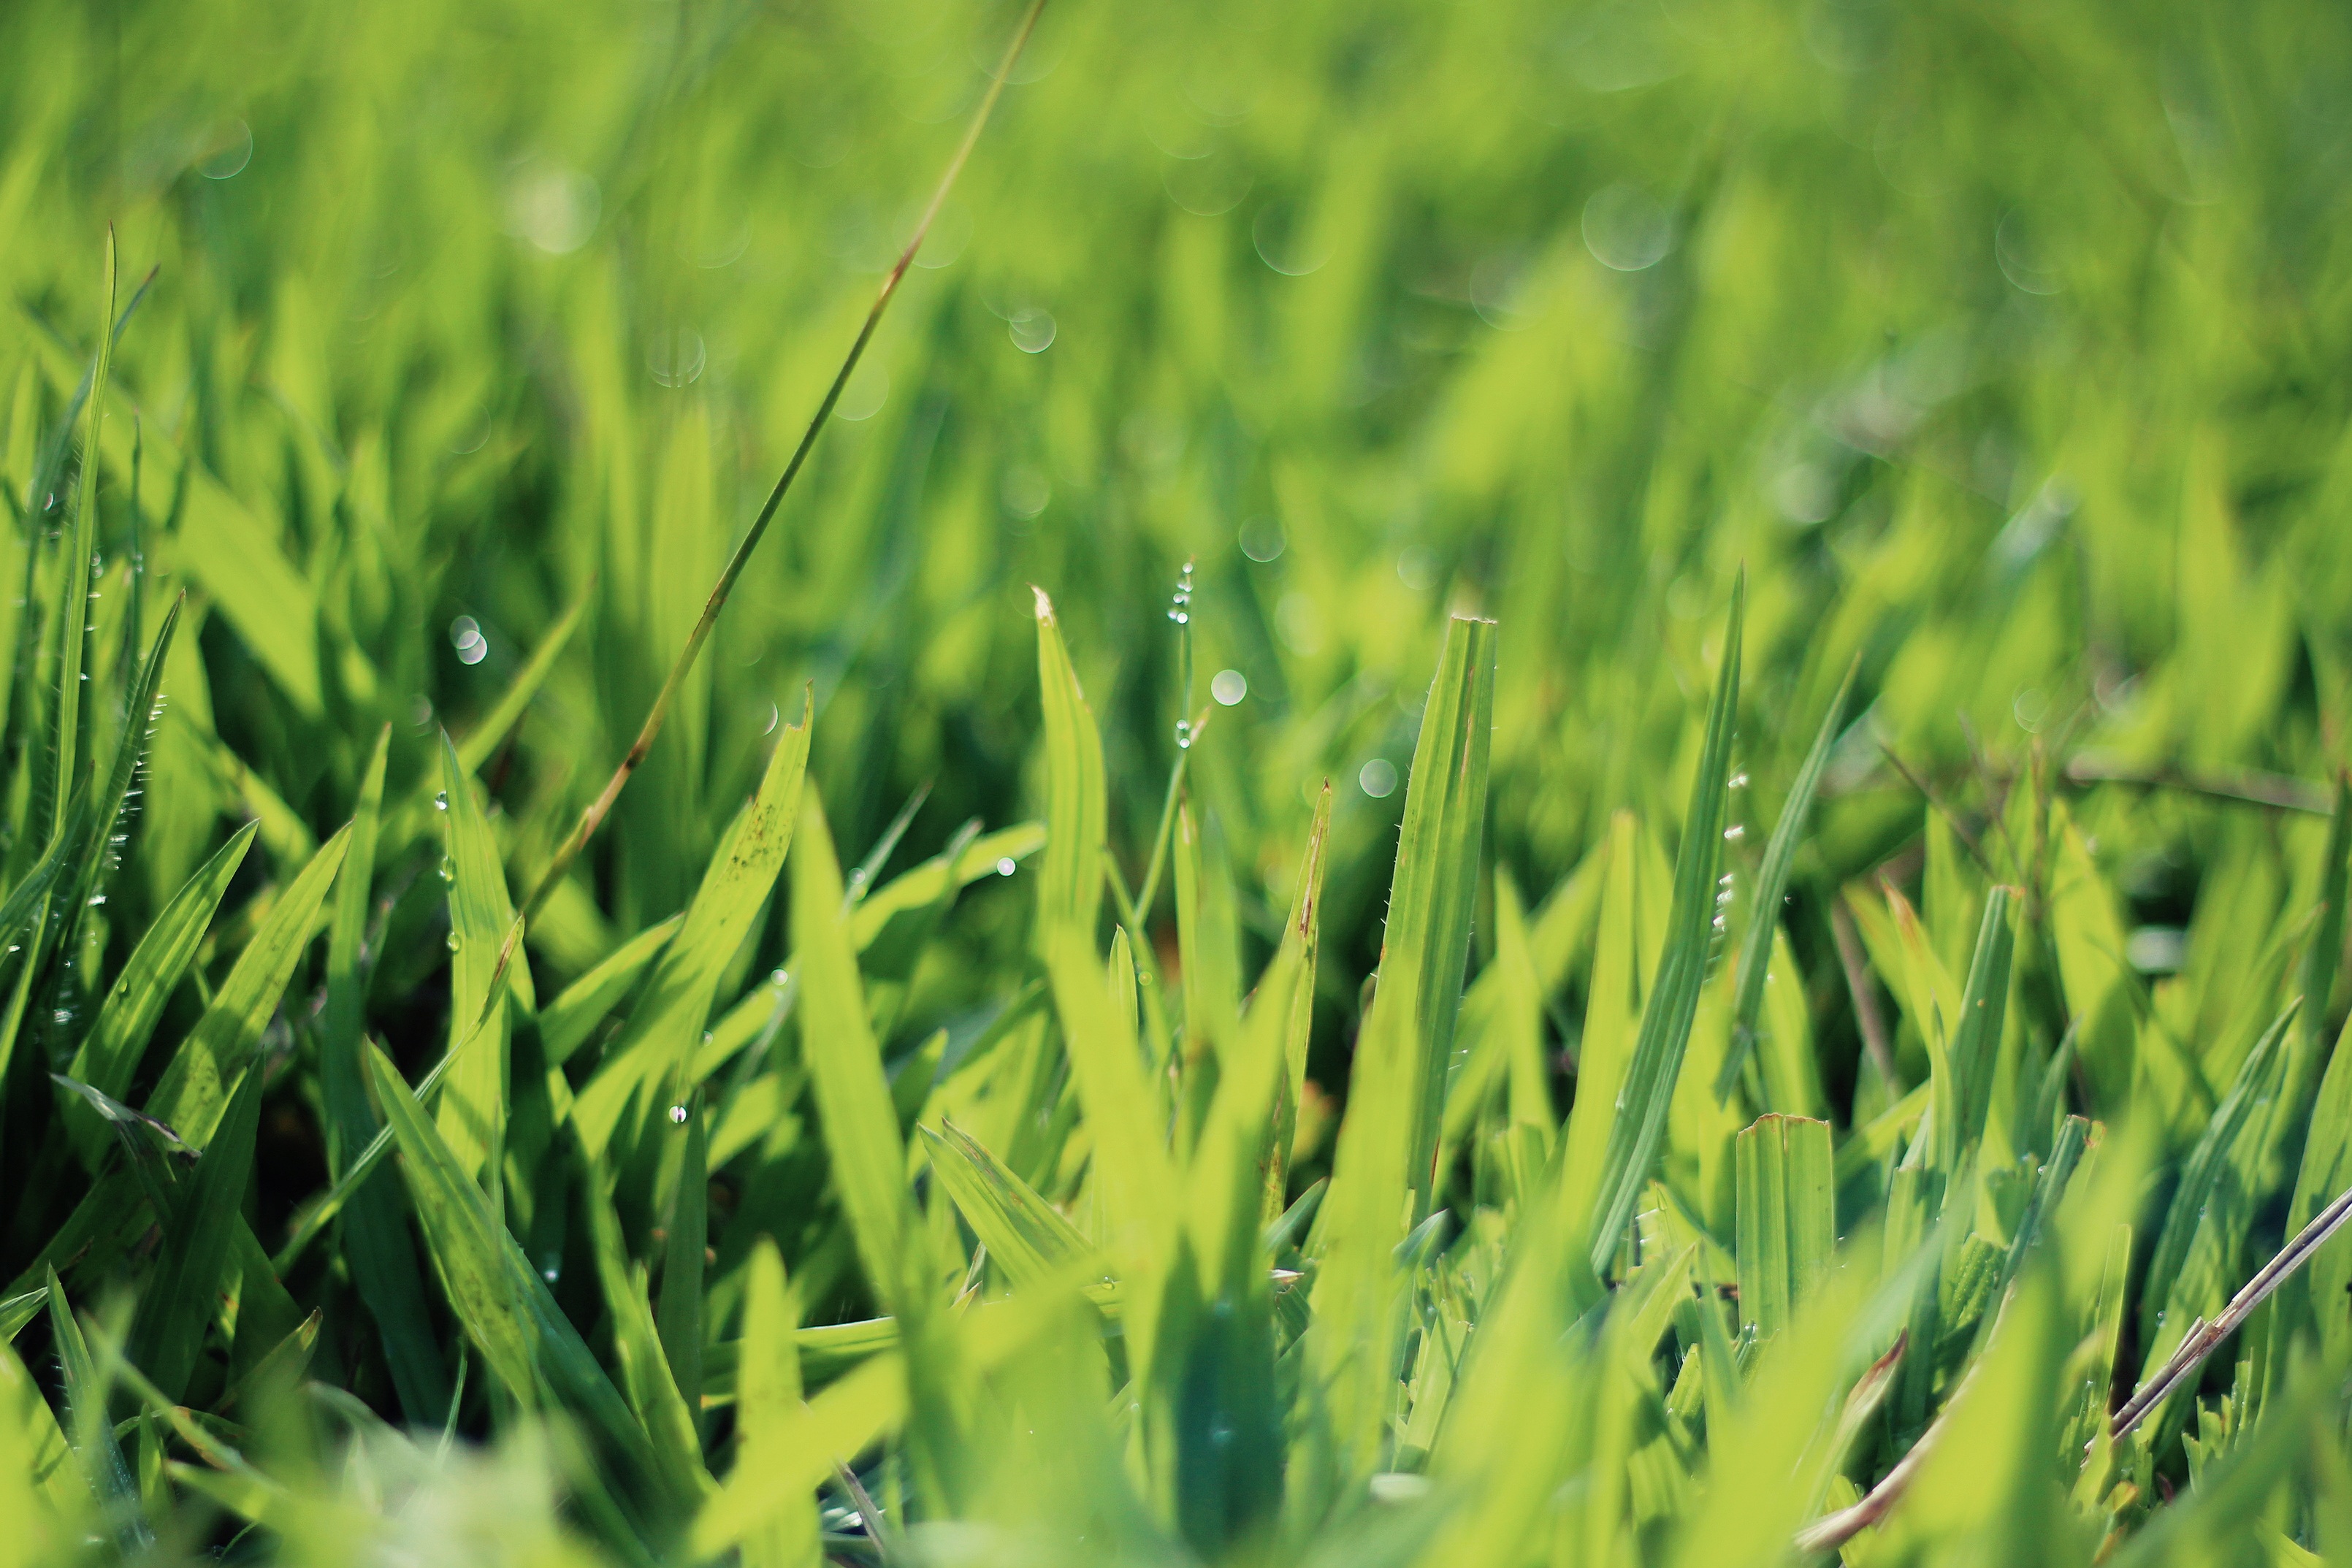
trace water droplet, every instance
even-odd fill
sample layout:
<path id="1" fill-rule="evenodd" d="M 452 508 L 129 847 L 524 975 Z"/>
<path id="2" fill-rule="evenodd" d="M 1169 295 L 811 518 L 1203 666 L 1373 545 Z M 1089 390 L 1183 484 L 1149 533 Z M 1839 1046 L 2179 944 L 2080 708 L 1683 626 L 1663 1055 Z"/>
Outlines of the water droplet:
<path id="1" fill-rule="evenodd" d="M 1723 836 L 1727 841 L 1737 842 L 1744 839 L 1745 830 L 1743 824 L 1734 824 L 1725 829 Z"/>
<path id="2" fill-rule="evenodd" d="M 687 1122 L 688 1114 L 687 1107 L 682 1104 L 673 1104 L 669 1109 L 669 1119 L 675 1124 L 683 1124 Z"/>
<path id="3" fill-rule="evenodd" d="M 448 810 L 448 797 L 446 791 L 438 791 L 435 797 L 434 803 L 436 810 L 445 811 Z"/>
<path id="4" fill-rule="evenodd" d="M 445 854 L 438 865 L 438 874 L 445 883 L 454 883 L 456 875 L 456 868 L 453 857 Z"/>
<path id="5" fill-rule="evenodd" d="M 1749 784 L 1748 775 L 1744 770 L 1734 774 L 1728 781 L 1728 789 L 1734 790 L 1745 789 Z"/>
<path id="6" fill-rule="evenodd" d="M 448 950 L 454 952 L 460 951 L 462 945 L 462 939 L 459 933 L 453 929 L 447 934 L 446 941 Z"/>
<path id="7" fill-rule="evenodd" d="M 998 875 L 1008 877 L 1013 874 L 1016 868 L 1015 861 L 1009 857 L 1003 857 L 997 861 L 995 868 Z"/>
<path id="8" fill-rule="evenodd" d="M 787 984 L 790 977 L 786 969 L 780 967 L 772 972 L 770 978 L 772 984 L 780 988 Z"/>
<path id="9" fill-rule="evenodd" d="M 559 1270 L 557 1267 L 551 1265 L 542 1268 L 541 1271 L 544 1280 L 549 1283 L 555 1283 L 559 1277 Z"/>

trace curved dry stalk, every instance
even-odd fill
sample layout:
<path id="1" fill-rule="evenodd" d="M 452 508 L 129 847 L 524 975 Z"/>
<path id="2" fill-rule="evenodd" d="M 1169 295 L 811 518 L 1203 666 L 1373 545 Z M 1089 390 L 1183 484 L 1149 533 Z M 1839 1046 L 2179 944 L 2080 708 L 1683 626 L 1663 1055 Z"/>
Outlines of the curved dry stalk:
<path id="1" fill-rule="evenodd" d="M 2352 1217 L 2352 1189 L 2347 1189 L 2317 1215 L 2234 1295 L 2221 1315 L 2210 1322 L 2198 1319 L 2163 1366 L 2142 1383 L 2110 1419 L 2110 1441 L 2126 1437 L 2198 1371 L 2221 1343 Z M 1975 1373 L 1973 1366 L 1937 1417 L 1904 1458 L 1858 1501 L 1799 1531 L 1793 1542 L 1799 1552 L 1815 1553 L 1832 1552 L 1863 1530 L 1877 1523 L 1901 1497 L 1942 1432 Z"/>
<path id="2" fill-rule="evenodd" d="M 2317 1215 L 2234 1295 L 2221 1315 L 2210 1323 L 2201 1319 L 2193 1323 L 2173 1354 L 2157 1373 L 2146 1379 L 2111 1419 L 2110 1438 L 2120 1439 L 2140 1425 L 2170 1394 L 2189 1378 L 2232 1332 L 2352 1217 L 2352 1189 L 2347 1189 Z"/>
<path id="3" fill-rule="evenodd" d="M 488 995 L 496 998 L 529 919 L 536 915 L 606 816 L 656 739 L 683 681 L 691 671 L 737 581 L 803 467 L 979 139 L 1044 9 L 1045 0 L 1031 1 L 969 125 L 900 256 L 886 276 L 853 343 L 787 464 L 749 529 L 722 569 L 698 617 L 627 753 L 557 851 L 502 940 Z"/>

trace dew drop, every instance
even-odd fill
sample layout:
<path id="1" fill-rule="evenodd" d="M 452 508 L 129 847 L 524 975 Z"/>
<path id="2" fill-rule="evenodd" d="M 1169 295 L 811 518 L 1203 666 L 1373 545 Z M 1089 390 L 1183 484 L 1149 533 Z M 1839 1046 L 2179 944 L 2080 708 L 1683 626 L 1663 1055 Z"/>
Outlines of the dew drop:
<path id="1" fill-rule="evenodd" d="M 1743 824 L 1734 824 L 1725 829 L 1723 836 L 1727 841 L 1738 842 L 1744 839 L 1745 830 Z"/>
<path id="2" fill-rule="evenodd" d="M 458 932 L 454 929 L 448 933 L 446 940 L 448 950 L 454 952 L 460 951 L 462 945 L 462 939 Z"/>
<path id="3" fill-rule="evenodd" d="M 1009 857 L 1003 857 L 997 861 L 995 869 L 998 875 L 1007 877 L 1013 875 L 1016 868 L 1015 861 Z"/>
<path id="4" fill-rule="evenodd" d="M 1733 790 L 1744 789 L 1748 787 L 1749 779 L 1748 775 L 1744 770 L 1734 774 L 1728 781 L 1727 788 Z"/>
<path id="5" fill-rule="evenodd" d="M 435 795 L 434 804 L 436 810 L 446 811 L 449 806 L 447 792 L 440 791 Z"/>
<path id="6" fill-rule="evenodd" d="M 780 988 L 787 984 L 790 977 L 786 969 L 780 967 L 772 972 L 770 978 L 772 984 Z"/>
<path id="7" fill-rule="evenodd" d="M 438 865 L 438 873 L 440 879 L 446 883 L 455 883 L 456 868 L 453 857 L 445 854 Z"/>
<path id="8" fill-rule="evenodd" d="M 682 1104 L 673 1104 L 669 1109 L 669 1119 L 675 1124 L 683 1124 L 687 1122 L 688 1114 L 687 1108 Z"/>

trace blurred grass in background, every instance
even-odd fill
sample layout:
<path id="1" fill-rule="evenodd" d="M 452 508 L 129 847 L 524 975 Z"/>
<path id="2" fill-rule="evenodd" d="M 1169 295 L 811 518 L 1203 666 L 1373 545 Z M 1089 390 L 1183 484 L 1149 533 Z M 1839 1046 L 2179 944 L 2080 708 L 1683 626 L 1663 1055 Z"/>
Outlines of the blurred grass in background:
<path id="1" fill-rule="evenodd" d="M 1819 1083 L 1747 1106 L 1823 1114 L 1858 1131 L 1928 1075 L 1931 992 L 1868 877 L 1915 894 L 1948 981 L 1966 975 L 1993 880 L 2023 885 L 2022 1045 L 2038 1073 L 2071 1020 L 2087 1038 L 2074 1104 L 2089 1114 L 2146 1103 L 2185 1156 L 2252 1058 L 2322 891 L 2328 789 L 2352 669 L 2352 266 L 2339 190 L 2352 169 L 2352 18 L 2325 7 L 1626 0 L 1570 5 L 1050 6 L 1013 89 L 619 811 L 542 917 L 529 947 L 541 1002 L 688 901 L 813 682 L 809 774 L 845 866 L 919 797 L 893 868 L 1045 813 L 1033 583 L 1050 591 L 1103 737 L 1110 847 L 1129 886 L 1150 860 L 1180 719 L 1213 718 L 1191 756 L 1203 863 L 1233 866 L 1243 974 L 1257 975 L 1290 907 L 1323 781 L 1336 784 L 1309 1075 L 1340 1098 L 1378 959 L 1412 748 L 1448 611 L 1498 622 L 1485 863 L 1536 904 L 1580 865 L 1622 867 L 1602 930 L 1641 941 L 1618 956 L 1649 975 L 1733 586 L 1749 581 L 1731 820 L 1752 849 L 1778 818 L 1821 717 L 1851 665 L 1857 682 L 1785 909 Z M 97 343 L 105 227 L 114 225 L 128 297 L 157 267 L 115 361 L 98 493 L 95 676 L 121 688 L 170 601 L 131 562 L 190 594 L 163 680 L 134 849 L 91 962 L 124 952 L 241 819 L 260 850 L 164 1036 L 348 817 L 389 725 L 368 1018 L 413 1079 L 451 1032 L 436 793 L 445 725 L 486 788 L 489 852 L 521 893 L 633 737 L 715 576 L 814 408 L 1016 20 L 1006 5 L 20 5 L 0 14 L 0 448 L 12 507 L 0 579 L 54 594 L 69 496 L 26 491 Z M 939 1026 L 964 1051 L 1034 975 L 1026 882 L 982 879 L 952 920 L 874 973 L 885 1059 L 905 1064 Z M 281 1239 L 335 1159 L 315 1076 L 283 1078 L 260 1118 L 261 1240 Z M 1565 1101 L 1601 963 L 1584 934 L 1543 948 L 1540 1079 Z M 1680 1106 L 1669 1164 L 1695 1214 L 1732 1229 L 1730 1132 Z M 761 904 L 717 980 L 721 1009 L 799 940 Z M 2247 1222 L 2223 1249 L 2284 1227 L 2298 1134 L 2261 1165 Z M 1876 973 L 1895 1014 L 1890 1081 L 1867 1052 L 1848 976 Z M 11 886 L 47 843 L 33 768 L 9 798 Z M 874 1306 L 838 1224 L 814 1316 Z M 1518 909 L 1483 873 L 1472 964 L 1490 967 Z M 7 1169 L 33 1165 L 50 1098 L 11 1092 Z M 10 744 L 37 753 L 35 666 L 19 658 Z M 54 1216 L 20 1203 L 7 1267 L 39 1254 Z M 1181 987 L 1174 890 L 1145 933 Z M 625 1191 L 620 1219 L 643 1259 L 655 1189 Z M 1189 664 L 1166 612 L 1192 560 Z M 82 1005 L 68 984 L 47 1040 L 66 1052 Z M 0 640 L 31 635 L 15 591 L 0 595 Z M 2148 1070 L 2136 1052 L 2175 1039 L 2189 1069 Z"/>

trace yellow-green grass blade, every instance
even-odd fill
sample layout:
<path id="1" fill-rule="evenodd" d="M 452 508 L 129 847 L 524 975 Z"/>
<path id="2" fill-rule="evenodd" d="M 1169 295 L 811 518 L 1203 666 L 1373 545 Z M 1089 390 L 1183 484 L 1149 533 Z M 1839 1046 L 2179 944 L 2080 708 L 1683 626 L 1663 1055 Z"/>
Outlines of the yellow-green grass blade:
<path id="1" fill-rule="evenodd" d="M 1768 844 L 1756 879 L 1748 925 L 1742 936 L 1735 980 L 1730 1045 L 1713 1087 L 1718 1103 L 1727 1100 L 1756 1043 L 1782 903 L 1804 827 L 1840 729 L 1860 663 L 1857 655 L 1833 697 L 1814 740 L 1790 788 Z"/>
<path id="2" fill-rule="evenodd" d="M 1676 862 L 1668 934 L 1642 1014 L 1640 1028 L 1610 1124 L 1599 1197 L 1584 1236 L 1594 1274 L 1604 1274 L 1664 1141 L 1667 1113 L 1703 989 L 1716 902 L 1715 874 L 1727 797 L 1731 740 L 1739 685 L 1745 588 L 1743 578 L 1734 590 L 1720 671 L 1706 725 Z"/>
<path id="3" fill-rule="evenodd" d="M 1037 927 L 1040 949 L 1046 949 L 1064 929 L 1076 930 L 1091 944 L 1101 902 L 1108 830 L 1107 788 L 1099 732 L 1078 682 L 1048 597 L 1042 589 L 1034 591 L 1046 795 L 1046 841 L 1039 878 Z"/>
<path id="4" fill-rule="evenodd" d="M 669 1212 L 657 1324 L 662 1353 L 685 1412 L 700 1410 L 702 1350 L 704 1340 L 704 1275 L 709 1230 L 709 1141 L 702 1096 L 698 1092 L 686 1103 L 687 1116 L 682 1125 L 673 1123 L 668 1138 L 684 1141 Z M 699 1439 L 698 1426 L 689 1415 L 689 1429 Z"/>
<path id="5" fill-rule="evenodd" d="M 951 856 L 944 855 L 921 862 L 866 894 L 856 906 L 851 922 L 853 938 L 860 953 L 874 946 L 895 919 L 924 913 L 939 904 L 948 892 L 1028 859 L 1046 845 L 1048 834 L 1043 823 L 1024 823 L 976 837 Z"/>
<path id="6" fill-rule="evenodd" d="M 435 1112 L 443 1139 L 463 1165 L 485 1175 L 496 1189 L 503 1163 L 508 1115 L 509 1002 L 532 1005 L 527 957 L 518 951 L 507 967 L 499 995 L 490 991 L 499 976 L 499 947 L 514 914 L 501 856 L 473 782 L 445 730 L 439 745 L 444 832 L 443 876 L 447 885 L 450 960 L 449 1050 L 454 1061 Z M 460 1056 L 457 1050 L 478 1028 L 481 1036 Z"/>
<path id="7" fill-rule="evenodd" d="M 1261 1224 L 1271 1226 L 1286 1208 L 1290 1162 L 1305 1082 L 1312 1030 L 1315 982 L 1320 941 L 1323 886 L 1328 859 L 1333 789 L 1327 779 L 1318 792 L 1280 949 L 1296 966 L 1297 980 L 1292 989 L 1284 1040 L 1284 1071 L 1279 1082 L 1266 1155 Z"/>
<path id="8" fill-rule="evenodd" d="M 793 1339 L 799 1312 L 774 1242 L 762 1237 L 751 1256 L 743 1313 L 743 1354 L 737 1371 L 737 1458 L 730 1479 L 777 1487 L 777 1500 L 766 1517 L 744 1531 L 740 1550 L 744 1568 L 818 1568 L 823 1554 L 819 1522 L 813 1494 L 793 1489 L 780 1477 L 789 1469 L 793 1427 L 803 1406 L 803 1393 L 799 1354 Z"/>
<path id="9" fill-rule="evenodd" d="M 1335 1154 L 1331 1187 L 1318 1212 L 1309 1250 L 1323 1257 L 1311 1301 L 1317 1322 L 1316 1364 L 1331 1404 L 1333 1445 L 1320 1486 L 1343 1486 L 1372 1466 L 1386 1421 L 1396 1322 L 1397 1245 L 1408 1231 L 1428 1218 L 1448 1052 L 1462 986 L 1481 850 L 1495 646 L 1493 622 L 1454 619 L 1424 710 L 1391 893 L 1377 989 L 1357 1048 L 1349 1104 Z"/>
<path id="10" fill-rule="evenodd" d="M 922 1482 L 951 1500 L 959 1493 L 961 1452 L 947 1325 L 939 1321 L 931 1236 L 909 1193 L 899 1118 L 872 1028 L 851 938 L 840 869 L 821 802 L 812 791 L 802 801 L 803 817 L 791 869 L 791 911 L 801 964 L 803 1060 L 813 1089 L 835 1183 L 858 1259 L 876 1294 L 900 1324 L 907 1359 L 914 1466 Z"/>
<path id="11" fill-rule="evenodd" d="M 1779 1333 L 1792 1322 L 1801 1301 L 1830 1267 L 1835 1241 L 1834 1180 L 1832 1131 L 1826 1122 L 1768 1113 L 1737 1136 L 1737 1257 L 1741 1322 L 1764 1338 Z"/>
<path id="12" fill-rule="evenodd" d="M 1040 1288 L 1063 1277 L 1094 1255 L 1094 1248 L 1069 1220 L 961 1128 L 943 1119 L 939 1132 L 926 1126 L 918 1129 L 929 1153 L 930 1168 L 987 1252 L 1014 1289 Z"/>
<path id="13" fill-rule="evenodd" d="M 54 1270 L 47 1280 L 48 1316 L 67 1406 L 66 1431 L 89 1488 L 99 1504 L 100 1520 L 125 1557 L 134 1556 L 153 1547 L 155 1538 L 143 1511 L 137 1487 L 117 1440 L 108 1407 L 109 1380 L 103 1377 Z"/>
<path id="14" fill-rule="evenodd" d="M 626 1026 L 575 1104 L 573 1114 L 591 1155 L 603 1159 L 611 1149 L 616 1168 L 626 1168 L 625 1155 L 682 1096 L 719 980 L 772 891 L 794 838 L 803 800 L 814 698 L 805 695 L 802 720 L 782 728 L 755 795 L 718 848 L 677 934 L 662 952 Z"/>
<path id="15" fill-rule="evenodd" d="M 325 844 L 275 903 L 193 1030 L 173 1055 L 144 1107 L 149 1114 L 173 1127 L 188 1145 L 201 1150 L 209 1140 L 226 1103 L 226 1085 L 245 1068 L 282 998 L 313 932 L 350 844 L 348 825 Z"/>
<path id="16" fill-rule="evenodd" d="M 691 1406 L 673 1377 L 647 1293 L 644 1268 L 629 1260 L 602 1176 L 591 1169 L 583 1199 L 589 1211 L 593 1250 L 624 1393 L 673 1497 L 699 1498 L 712 1490 L 702 1458 Z"/>
<path id="17" fill-rule="evenodd" d="M 541 1055 L 549 1066 L 557 1067 L 568 1061 L 636 985 L 675 936 L 685 918 L 682 912 L 646 928 L 616 948 L 541 1009 L 538 1018 Z"/>
<path id="18" fill-rule="evenodd" d="M 90 399 L 84 413 L 86 422 L 74 521 L 51 623 L 58 641 L 58 705 L 52 716 L 49 753 L 56 766 L 50 798 L 54 813 L 52 832 L 63 834 L 68 803 L 80 792 L 79 748 L 82 727 L 83 670 L 88 635 L 90 572 L 99 538 L 97 493 L 115 340 L 110 326 L 115 317 L 118 265 L 115 236 L 110 225 L 104 246 L 104 307 Z"/>

